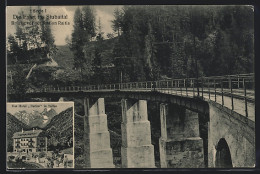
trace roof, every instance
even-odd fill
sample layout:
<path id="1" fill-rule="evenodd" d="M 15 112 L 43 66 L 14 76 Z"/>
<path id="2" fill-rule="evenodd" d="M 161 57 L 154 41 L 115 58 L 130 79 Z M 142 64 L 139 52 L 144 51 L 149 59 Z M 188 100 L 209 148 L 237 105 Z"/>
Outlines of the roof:
<path id="1" fill-rule="evenodd" d="M 44 131 L 40 130 L 28 130 L 30 131 L 17 132 L 13 134 L 13 138 L 25 138 L 36 137 L 40 136 L 40 134 Z"/>

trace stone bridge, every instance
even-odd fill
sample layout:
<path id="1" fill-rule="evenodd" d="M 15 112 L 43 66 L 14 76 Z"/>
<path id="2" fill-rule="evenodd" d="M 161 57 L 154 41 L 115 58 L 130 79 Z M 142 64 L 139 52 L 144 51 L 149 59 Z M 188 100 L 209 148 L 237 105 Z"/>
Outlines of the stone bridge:
<path id="1" fill-rule="evenodd" d="M 121 130 L 122 132 L 122 140 L 121 155 L 123 168 L 155 168 L 154 148 L 151 142 L 151 131 L 147 113 L 147 101 L 155 101 L 160 102 L 160 114 L 161 136 L 159 140 L 160 158 L 160 163 L 162 168 L 198 168 L 211 167 L 215 168 L 246 167 L 253 167 L 255 164 L 255 134 L 254 81 L 253 74 L 240 75 L 213 77 L 208 77 L 197 79 L 174 79 L 162 81 L 146 82 L 139 82 L 101 85 L 60 87 L 48 87 L 38 90 L 28 91 L 27 97 L 36 98 L 40 97 L 51 98 L 69 97 L 80 98 L 84 101 L 84 140 L 85 144 L 84 151 L 86 168 L 114 168 L 112 150 L 110 146 L 110 136 L 107 125 L 107 116 L 105 110 L 105 98 L 112 97 L 121 98 L 122 116 Z M 10 99 L 13 94 L 9 94 Z"/>

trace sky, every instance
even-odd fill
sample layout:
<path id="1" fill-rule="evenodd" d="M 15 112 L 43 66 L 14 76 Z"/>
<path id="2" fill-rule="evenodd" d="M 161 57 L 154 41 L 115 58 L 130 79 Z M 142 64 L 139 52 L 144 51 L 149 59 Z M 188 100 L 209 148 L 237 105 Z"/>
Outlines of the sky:
<path id="1" fill-rule="evenodd" d="M 21 103 L 7 103 L 7 112 L 13 115 L 17 112 L 25 110 L 27 113 L 31 113 L 33 110 L 41 112 L 45 109 L 43 108 L 51 108 L 55 110 L 57 114 L 65 110 L 70 107 L 73 107 L 74 105 L 74 103 L 72 102 L 40 102 L 25 102 Z"/>
<path id="2" fill-rule="evenodd" d="M 43 12 L 41 12 L 43 16 L 49 15 L 54 16 L 54 15 L 59 16 L 63 15 L 63 16 L 67 15 L 67 19 L 51 19 L 52 22 L 56 22 L 60 21 L 68 24 L 69 22 L 69 25 L 51 25 L 52 32 L 55 38 L 55 44 L 58 45 L 65 45 L 66 43 L 65 39 L 68 35 L 70 37 L 73 30 L 73 21 L 74 13 L 75 9 L 80 6 L 41 6 L 41 9 L 43 9 Z M 98 22 L 100 18 L 102 29 L 103 32 L 105 37 L 107 33 L 113 33 L 112 26 L 111 28 L 112 23 L 111 22 L 113 19 L 113 13 L 116 8 L 122 8 L 122 6 L 114 5 L 94 5 L 96 6 L 91 6 L 95 9 L 96 17 L 96 21 Z M 29 7 L 23 6 L 7 6 L 6 11 L 6 32 L 7 36 L 10 34 L 14 34 L 15 32 L 15 25 L 12 25 L 12 22 L 16 22 L 19 16 L 18 12 L 22 10 L 26 12 L 29 12 Z M 38 16 L 38 11 L 34 11 L 31 16 Z M 39 8 L 36 6 L 31 6 L 32 11 L 33 10 L 37 10 Z"/>

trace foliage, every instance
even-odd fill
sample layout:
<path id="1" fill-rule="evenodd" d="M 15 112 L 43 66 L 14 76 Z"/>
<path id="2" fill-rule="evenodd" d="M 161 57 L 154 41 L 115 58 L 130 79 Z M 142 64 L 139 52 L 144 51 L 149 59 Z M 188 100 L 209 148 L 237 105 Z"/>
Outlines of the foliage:
<path id="1" fill-rule="evenodd" d="M 57 49 L 54 43 L 54 37 L 52 34 L 50 25 L 48 24 L 49 20 L 40 14 L 39 13 L 39 17 L 35 17 L 32 13 L 31 7 L 25 7 L 17 13 L 20 15 L 28 16 L 25 18 L 18 18 L 15 27 L 16 27 L 16 31 L 14 35 L 9 35 L 7 42 L 7 64 L 9 65 L 8 69 L 10 80 L 7 85 L 8 85 L 8 92 L 14 93 L 17 101 L 23 101 L 24 95 L 28 89 L 41 86 L 45 84 L 46 86 L 46 79 L 42 80 L 41 77 L 45 76 L 51 76 L 52 71 L 47 68 L 39 68 L 37 72 L 32 71 L 39 65 L 46 62 L 52 60 L 49 58 L 56 53 Z M 23 65 L 31 66 L 31 69 L 27 67 L 23 69 Z M 37 74 L 33 78 L 29 78 L 33 74 Z M 38 10 L 41 11 L 41 7 L 39 5 Z M 12 68 L 9 70 L 10 65 Z"/>
<path id="2" fill-rule="evenodd" d="M 23 67 L 19 65 L 15 65 L 15 67 L 11 72 L 11 76 L 10 83 L 7 84 L 8 91 L 16 95 L 18 101 L 22 100 L 23 99 L 26 92 L 28 88 L 28 83 L 26 83 L 26 73 L 24 71 Z"/>
<path id="3" fill-rule="evenodd" d="M 60 150 L 64 149 L 68 147 L 68 143 L 70 143 L 71 139 L 73 136 L 73 127 L 72 123 L 73 123 L 72 111 L 72 107 L 71 107 L 67 109 L 54 116 L 51 120 L 43 129 L 46 133 L 46 135 L 48 138 L 49 145 L 53 145 L 51 148 L 59 149 Z"/>
<path id="4" fill-rule="evenodd" d="M 7 49 L 7 64 L 24 63 L 42 63 L 43 59 L 47 59 L 46 57 L 56 54 L 56 46 L 54 43 L 54 38 L 51 31 L 50 25 L 47 23 L 50 21 L 42 16 L 42 18 L 34 18 L 30 17 L 26 18 L 19 18 L 17 19 L 15 36 L 11 35 L 8 36 Z M 28 7 L 28 13 L 22 10 L 18 12 L 19 15 L 32 16 L 31 7 Z M 32 25 L 24 24 L 27 23 L 36 23 Z M 39 5 L 38 10 L 42 9 Z M 39 25 L 35 24 L 39 22 Z"/>
<path id="5" fill-rule="evenodd" d="M 166 78 L 185 78 L 205 76 L 221 75 L 243 73 L 248 73 L 252 72 L 254 54 L 253 49 L 253 12 L 250 6 L 125 6 L 121 9 L 114 10 L 114 18 L 112 21 L 112 27 L 115 33 L 108 33 L 109 39 L 104 39 L 102 30 L 102 26 L 99 19 L 97 27 L 93 24 L 89 23 L 89 28 L 84 27 L 84 13 L 88 13 L 90 18 L 88 22 L 94 21 L 95 14 L 91 12 L 91 7 L 85 8 L 85 12 L 79 8 L 75 11 L 74 22 L 75 20 L 74 30 L 70 44 L 71 49 L 74 55 L 74 67 L 79 70 L 81 75 L 65 68 L 64 72 L 60 71 L 53 75 L 54 84 L 74 84 L 78 85 L 82 84 L 119 83 L 122 77 L 123 82 L 133 81 L 156 80 Z"/>
<path id="6" fill-rule="evenodd" d="M 254 49 L 253 41 L 254 37 L 253 16 L 253 11 L 251 6 L 238 6 L 234 5 L 228 6 L 172 6 L 168 5 L 156 6 L 135 6 L 127 5 L 122 8 L 114 10 L 114 18 L 111 22 L 114 33 L 108 33 L 106 39 L 102 30 L 102 25 L 100 21 L 96 22 L 96 16 L 95 12 L 91 6 L 85 6 L 81 8 L 76 8 L 74 16 L 74 28 L 70 38 L 66 39 L 70 48 L 70 52 L 64 47 L 59 50 L 56 58 L 59 65 L 64 68 L 58 70 L 54 69 L 43 68 L 35 69 L 33 73 L 38 77 L 39 73 L 49 78 L 48 82 L 40 78 L 30 79 L 31 83 L 36 87 L 50 84 L 56 87 L 60 86 L 113 83 L 124 82 L 134 81 L 155 80 L 166 78 L 188 78 L 204 76 L 223 75 L 245 73 L 249 73 L 253 72 Z M 41 25 L 28 28 L 22 25 L 16 25 L 16 34 L 8 36 L 8 64 L 14 64 L 18 62 L 33 63 L 35 58 L 39 62 L 43 54 L 55 52 L 54 40 L 49 26 L 45 25 Z M 28 42 L 32 42 L 35 49 L 28 50 Z M 22 85 L 22 92 L 26 91 L 26 87 Z M 23 85 L 22 79 L 17 81 Z M 36 41 L 38 37 L 40 42 Z"/>
<path id="7" fill-rule="evenodd" d="M 46 153 L 44 152 L 40 152 L 39 154 L 39 158 L 42 158 L 46 156 Z"/>
<path id="8" fill-rule="evenodd" d="M 165 75 L 172 78 L 179 78 L 231 74 L 252 72 L 253 54 L 253 11 L 250 6 L 124 6 L 121 11 L 115 11 L 112 28 L 113 26 L 114 31 L 121 30 L 121 34 L 118 38 L 114 48 L 114 57 L 135 57 L 135 61 L 131 62 L 130 70 L 124 73 L 130 77 L 124 79 L 136 80 L 147 79 L 158 79 Z M 117 68 L 122 68 L 124 65 L 116 64 Z M 139 73 L 137 77 L 135 73 Z"/>
<path id="9" fill-rule="evenodd" d="M 85 48 L 89 45 L 88 44 L 96 34 L 95 31 L 95 17 L 93 9 L 89 6 L 85 6 L 81 9 L 78 7 L 75 12 L 74 17 L 74 28 L 73 32 L 71 36 L 71 42 L 69 43 L 71 51 L 73 51 L 74 57 L 74 67 L 79 70 L 79 73 L 81 77 L 81 81 L 83 81 L 83 76 L 86 76 L 85 75 L 89 77 L 91 72 L 91 62 L 91 56 L 87 55 L 89 54 L 87 49 Z"/>
<path id="10" fill-rule="evenodd" d="M 39 66 L 35 68 L 33 72 L 32 70 L 31 77 L 32 78 L 27 79 L 28 84 L 29 83 L 31 88 L 33 87 L 40 88 L 45 86 L 54 84 L 54 81 L 52 79 L 55 73 L 56 75 L 57 71 L 57 67 L 45 66 Z M 46 81 L 47 80 L 49 81 Z"/>
<path id="11" fill-rule="evenodd" d="M 54 37 L 52 34 L 51 30 L 50 25 L 47 24 L 47 25 L 44 23 L 48 23 L 50 22 L 49 19 L 40 18 L 40 23 L 41 33 L 40 38 L 41 36 L 41 40 L 44 44 L 44 52 L 46 52 L 48 54 L 53 55 L 57 53 L 57 49 L 55 44 L 53 43 L 55 42 Z"/>
<path id="12" fill-rule="evenodd" d="M 112 27 L 114 32 L 117 32 L 117 34 L 119 37 L 122 29 L 121 27 L 122 27 L 123 12 L 117 8 L 116 8 L 114 12 L 114 16 L 115 18 L 116 19 L 112 20 Z"/>

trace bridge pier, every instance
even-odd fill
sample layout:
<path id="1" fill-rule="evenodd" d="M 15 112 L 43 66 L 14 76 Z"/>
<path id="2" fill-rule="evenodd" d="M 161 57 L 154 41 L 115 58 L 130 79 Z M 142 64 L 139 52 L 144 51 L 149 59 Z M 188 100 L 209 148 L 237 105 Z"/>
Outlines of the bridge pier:
<path id="1" fill-rule="evenodd" d="M 84 150 L 85 164 L 87 168 L 114 168 L 112 152 L 112 150 L 110 146 L 110 134 L 108 130 L 107 123 L 107 116 L 105 112 L 104 98 L 92 99 L 94 98 L 84 98 L 84 109 L 85 113 L 84 120 Z"/>
<path id="2" fill-rule="evenodd" d="M 161 168 L 199 168 L 204 167 L 203 140 L 199 136 L 199 128 L 198 113 L 193 112 L 187 109 L 182 108 L 172 104 L 161 104 L 160 107 L 161 129 L 161 138 L 159 139 L 160 157 Z"/>
<path id="3" fill-rule="evenodd" d="M 151 137 L 150 122 L 148 121 L 147 108 L 147 100 L 140 100 L 136 101 L 132 100 L 123 99 L 121 100 L 122 108 L 122 122 L 121 126 L 122 134 L 122 145 L 121 149 L 122 165 L 123 168 L 155 168 L 154 151 L 154 147 L 151 143 Z"/>

